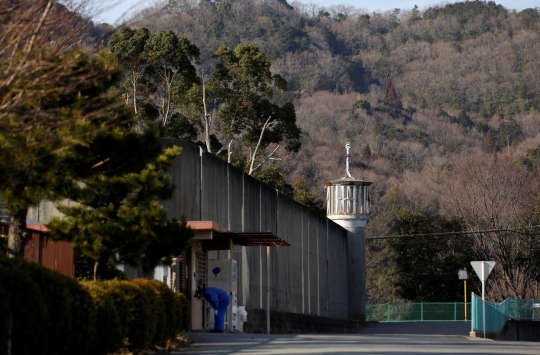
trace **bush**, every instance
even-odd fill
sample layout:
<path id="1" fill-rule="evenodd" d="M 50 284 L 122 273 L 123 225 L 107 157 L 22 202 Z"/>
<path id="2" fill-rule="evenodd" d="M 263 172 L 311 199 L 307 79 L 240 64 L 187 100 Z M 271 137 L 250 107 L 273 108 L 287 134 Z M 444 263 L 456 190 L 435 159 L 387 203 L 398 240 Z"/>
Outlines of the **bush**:
<path id="1" fill-rule="evenodd" d="M 118 312 L 123 338 L 123 346 L 134 352 L 147 349 L 152 345 L 153 336 L 151 323 L 153 317 L 148 306 L 151 299 L 140 286 L 135 283 L 128 281 L 109 280 L 99 283 L 110 295 Z"/>
<path id="2" fill-rule="evenodd" d="M 9 329 L 12 321 L 11 353 L 26 355 L 53 354 L 57 355 L 72 354 L 104 355 L 117 352 L 123 348 L 135 353 L 157 345 L 163 346 L 181 330 L 185 330 L 189 325 L 189 309 L 185 295 L 173 293 L 165 284 L 155 280 L 140 279 L 133 281 L 87 281 L 82 283 L 36 264 L 17 258 L 12 259 L 0 258 L 0 344 L 5 345 L 10 338 Z M 0 348 L 0 355 L 7 355 L 7 348 Z"/>
<path id="3" fill-rule="evenodd" d="M 72 314 L 71 309 L 73 301 L 72 295 L 68 291 L 68 282 L 76 282 L 69 279 L 57 272 L 46 269 L 38 264 L 25 262 L 20 265 L 24 271 L 40 289 L 42 300 L 47 309 L 48 316 L 45 320 L 47 328 L 47 353 L 60 355 L 65 354 L 70 354 L 70 336 L 73 332 L 72 325 Z"/>
<path id="4" fill-rule="evenodd" d="M 151 313 L 155 316 L 150 330 L 153 334 L 153 344 L 155 345 L 164 346 L 169 339 L 167 330 L 168 322 L 168 318 L 171 318 L 169 311 L 166 306 L 164 296 L 168 291 L 172 294 L 172 291 L 164 284 L 156 280 L 146 279 L 137 279 L 133 281 L 143 289 L 152 300 L 152 301 L 149 305 Z M 174 300 L 172 300 L 173 306 L 174 308 Z"/>
<path id="5" fill-rule="evenodd" d="M 8 304 L 7 300 L 8 296 L 7 292 L 3 289 L 0 283 L 0 355 L 7 355 L 7 346 L 9 337 L 9 333 L 10 329 L 9 330 L 10 321 Z"/>
<path id="6" fill-rule="evenodd" d="M 106 290 L 100 286 L 98 282 L 82 282 L 83 285 L 93 298 L 95 309 L 95 317 L 96 321 L 95 334 L 95 338 L 91 345 L 91 353 L 97 355 L 103 355 L 116 352 L 120 350 L 122 345 L 123 339 L 122 327 L 115 303 Z"/>
<path id="7" fill-rule="evenodd" d="M 7 245 L 8 239 L 7 235 L 1 234 L 0 235 L 0 257 L 5 257 L 5 256 L 7 252 Z"/>
<path id="8" fill-rule="evenodd" d="M 47 344 L 48 328 L 47 323 L 48 315 L 47 310 L 42 293 L 27 271 L 27 262 L 21 259 L 14 259 L 0 258 L 0 284 L 7 294 L 7 299 L 8 308 L 11 312 L 12 317 L 11 354 L 32 355 L 47 354 Z"/>
<path id="9" fill-rule="evenodd" d="M 187 299 L 185 295 L 181 293 L 174 293 L 176 308 L 176 331 L 183 331 L 188 329 L 190 323 L 190 319 L 189 304 Z"/>
<path id="10" fill-rule="evenodd" d="M 65 339 L 69 342 L 68 354 L 91 354 L 89 349 L 95 337 L 96 322 L 94 301 L 86 289 L 79 283 L 76 280 L 66 277 L 67 282 L 65 284 L 67 291 L 71 296 L 72 300 L 69 310 L 71 314 L 71 321 L 70 330 Z"/>

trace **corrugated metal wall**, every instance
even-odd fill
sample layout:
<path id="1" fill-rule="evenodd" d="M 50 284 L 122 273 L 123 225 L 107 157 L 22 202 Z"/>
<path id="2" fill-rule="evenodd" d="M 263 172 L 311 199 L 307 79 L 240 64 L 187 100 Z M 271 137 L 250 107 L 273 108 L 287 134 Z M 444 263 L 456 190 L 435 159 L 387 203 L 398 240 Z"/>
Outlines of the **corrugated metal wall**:
<path id="1" fill-rule="evenodd" d="M 54 270 L 71 277 L 75 277 L 75 263 L 74 250 L 72 244 L 64 241 L 52 242 L 47 239 L 45 232 L 35 230 L 27 229 L 24 250 L 24 257 L 25 259 L 42 265 L 50 269 Z M 8 225 L 4 224 L 0 224 L 0 234 L 8 235 Z"/>
<path id="2" fill-rule="evenodd" d="M 270 284 L 271 310 L 343 318 L 348 316 L 347 246 L 346 241 L 347 231 L 323 216 L 317 215 L 306 207 L 282 195 L 220 159 L 206 153 L 201 156 L 199 148 L 185 141 L 165 140 L 165 146 L 179 145 L 184 149 L 170 171 L 176 186 L 174 198 L 164 203 L 172 217 L 186 216 L 187 220 L 212 220 L 234 232 L 247 232 L 270 231 L 290 243 L 291 247 L 270 247 Z M 241 287 L 238 294 L 238 304 L 254 308 L 266 308 L 266 268 L 267 262 L 266 247 L 235 247 L 232 257 L 238 261 L 238 274 Z"/>

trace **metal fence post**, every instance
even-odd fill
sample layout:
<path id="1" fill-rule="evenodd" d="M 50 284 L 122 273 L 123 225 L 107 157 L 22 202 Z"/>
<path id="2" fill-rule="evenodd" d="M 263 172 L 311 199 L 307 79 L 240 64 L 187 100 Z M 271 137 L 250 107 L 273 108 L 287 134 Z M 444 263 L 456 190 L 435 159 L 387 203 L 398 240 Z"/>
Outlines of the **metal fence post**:
<path id="1" fill-rule="evenodd" d="M 390 321 L 390 303 L 387 303 L 387 321 Z"/>
<path id="2" fill-rule="evenodd" d="M 474 328 L 475 312 L 475 305 L 474 296 L 474 292 L 471 292 L 471 313 L 470 317 L 471 321 L 471 333 L 474 332 Z"/>
<path id="3" fill-rule="evenodd" d="M 454 321 L 457 321 L 457 302 L 454 302 Z"/>

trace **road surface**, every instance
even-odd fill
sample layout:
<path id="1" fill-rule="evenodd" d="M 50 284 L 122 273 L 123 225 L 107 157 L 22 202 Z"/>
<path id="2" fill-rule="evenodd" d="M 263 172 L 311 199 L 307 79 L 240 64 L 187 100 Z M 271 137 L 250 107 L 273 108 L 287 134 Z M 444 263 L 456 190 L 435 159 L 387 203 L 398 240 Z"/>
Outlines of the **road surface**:
<path id="1" fill-rule="evenodd" d="M 296 335 L 229 333 L 218 334 L 203 332 L 192 332 L 193 343 L 182 350 L 170 353 L 177 355 L 183 354 L 204 355 L 226 355 L 239 354 L 243 355 L 310 354 L 339 355 L 348 354 L 374 354 L 378 355 L 393 354 L 405 355 L 412 354 L 459 354 L 470 355 L 485 354 L 540 355 L 540 343 L 530 342 L 514 342 L 496 341 L 469 337 L 470 323 L 380 323 L 367 326 L 359 332 L 354 334 L 303 334 Z"/>

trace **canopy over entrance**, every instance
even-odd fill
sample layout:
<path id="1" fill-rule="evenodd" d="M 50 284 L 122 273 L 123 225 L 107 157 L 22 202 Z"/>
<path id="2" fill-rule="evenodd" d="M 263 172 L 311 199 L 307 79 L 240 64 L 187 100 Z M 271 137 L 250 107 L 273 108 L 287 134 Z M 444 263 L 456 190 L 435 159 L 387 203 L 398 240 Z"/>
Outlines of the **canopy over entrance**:
<path id="1" fill-rule="evenodd" d="M 245 246 L 290 246 L 290 244 L 271 232 L 232 232 L 212 221 L 188 221 L 187 225 L 196 233 L 194 239 L 204 243 L 208 251 L 209 250 L 227 250 L 231 249 L 231 244 Z"/>

